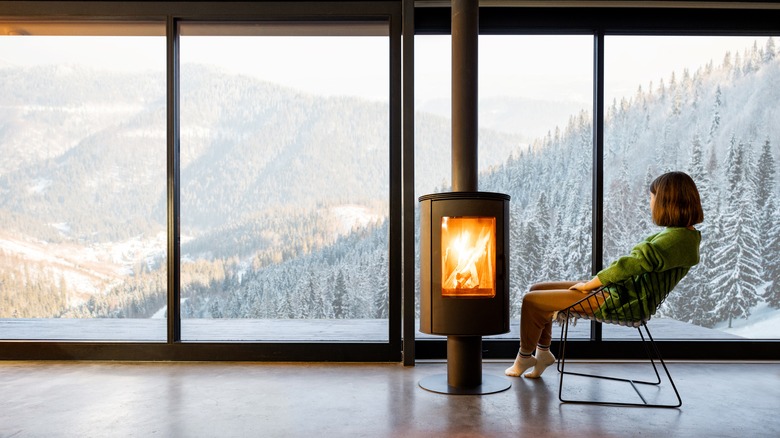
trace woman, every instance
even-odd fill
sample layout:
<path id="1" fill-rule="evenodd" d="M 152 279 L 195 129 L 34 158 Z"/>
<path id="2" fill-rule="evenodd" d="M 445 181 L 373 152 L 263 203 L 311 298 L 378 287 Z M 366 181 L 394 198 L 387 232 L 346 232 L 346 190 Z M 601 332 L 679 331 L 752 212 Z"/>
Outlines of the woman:
<path id="1" fill-rule="evenodd" d="M 547 282 L 533 285 L 523 299 L 520 326 L 520 348 L 513 366 L 504 371 L 506 375 L 516 377 L 522 375 L 528 378 L 539 378 L 547 367 L 555 362 L 555 356 L 549 350 L 552 333 L 552 321 L 554 313 L 564 309 L 582 299 L 583 294 L 603 286 L 610 292 L 615 291 L 614 295 L 640 297 L 652 292 L 642 290 L 644 282 L 632 281 L 639 277 L 651 273 L 661 281 L 676 283 L 690 268 L 699 262 L 700 232 L 693 227 L 704 220 L 699 193 L 693 180 L 684 172 L 669 172 L 658 177 L 650 184 L 650 204 L 653 222 L 657 225 L 666 227 L 663 231 L 650 236 L 635 246 L 629 254 L 618 259 L 587 282 Z M 598 309 L 602 302 L 594 302 L 593 309 Z M 522 374 L 532 366 L 532 371 Z"/>

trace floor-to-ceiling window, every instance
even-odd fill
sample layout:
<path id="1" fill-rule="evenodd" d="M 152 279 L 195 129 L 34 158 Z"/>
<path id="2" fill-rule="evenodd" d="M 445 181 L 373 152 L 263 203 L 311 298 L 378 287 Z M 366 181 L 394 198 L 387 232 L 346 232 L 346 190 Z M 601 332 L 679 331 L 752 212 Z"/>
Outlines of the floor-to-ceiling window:
<path id="1" fill-rule="evenodd" d="M 2 357 L 201 359 L 244 358 L 358 359 L 399 357 L 393 341 L 398 338 L 399 278 L 414 276 L 414 265 L 399 261 L 401 207 L 400 202 L 400 13 L 396 2 L 18 2 L 3 10 L 0 32 L 0 149 L 0 333 Z M 724 341 L 746 343 L 752 356 L 775 357 L 774 346 L 776 221 L 777 87 L 772 88 L 778 30 L 776 9 L 740 9 L 736 9 L 512 7 L 481 7 L 480 68 L 480 188 L 512 195 L 512 318 L 516 320 L 521 295 L 533 281 L 590 274 L 593 248 L 603 248 L 604 265 L 654 228 L 648 223 L 620 224 L 621 205 L 641 223 L 648 179 L 672 165 L 695 174 L 705 196 L 704 257 L 687 282 L 710 271 L 719 275 L 680 289 L 684 294 L 672 296 L 653 323 L 670 329 L 653 331 L 680 357 L 733 357 Z M 449 190 L 449 8 L 417 1 L 415 195 Z M 705 59 L 687 43 L 701 37 L 680 36 L 666 49 L 657 34 L 700 35 L 704 30 L 764 36 L 728 38 L 739 43 Z M 611 340 L 623 335 L 605 327 L 602 342 L 580 341 L 590 351 L 613 351 Z M 492 343 L 506 345 L 506 358 L 515 353 L 515 331 Z M 168 312 L 165 297 L 180 296 L 180 312 Z M 606 97 L 603 123 L 593 104 Z M 592 91 L 601 74 L 606 80 L 603 95 Z M 285 54 L 271 41 L 294 40 Z M 593 51 L 594 36 L 605 39 L 604 52 Z M 137 22 L 138 17 L 166 19 L 151 26 Z M 32 42 L 52 37 L 40 53 Z M 45 79 L 34 82 L 32 72 L 45 72 Z M 65 58 L 64 67 L 42 68 Z M 107 26 L 88 20 L 114 18 Z M 594 183 L 603 171 L 603 192 Z M 646 110 L 644 122 L 631 125 Z"/>
<path id="2" fill-rule="evenodd" d="M 518 324 L 522 297 L 532 283 L 543 281 L 587 278 L 591 273 L 592 106 L 593 44 L 591 35 L 480 35 L 478 51 L 479 71 L 479 140 L 478 151 L 480 191 L 510 194 L 510 316 L 512 320 L 510 333 L 495 338 L 519 339 Z M 415 188 L 417 196 L 450 190 L 451 106 L 451 43 L 449 35 L 417 36 L 415 48 L 416 126 L 415 153 Z M 583 323 L 575 335 L 587 335 L 587 327 Z"/>
<path id="3" fill-rule="evenodd" d="M 223 4 L 139 3 L 120 8 L 110 1 L 42 9 L 37 2 L 21 2 L 10 13 L 21 18 L 0 23 L 0 145 L 2 152 L 0 184 L 0 339 L 12 347 L 3 357 L 139 358 L 381 360 L 400 357 L 399 309 L 400 243 L 400 7 L 392 2 L 291 4 L 258 2 L 239 7 L 241 20 L 225 20 Z M 149 16 L 160 17 L 156 23 L 134 21 Z"/>
<path id="4" fill-rule="evenodd" d="M 389 101 L 390 48 L 388 22 L 375 22 L 226 24 L 222 23 L 182 23 L 181 28 L 181 307 L 183 340 L 242 340 L 287 341 L 356 340 L 387 341 L 389 309 L 388 256 L 390 108 Z"/>
<path id="5" fill-rule="evenodd" d="M 651 180 L 666 171 L 683 171 L 694 177 L 702 198 L 705 220 L 698 228 L 702 231 L 701 260 L 672 292 L 658 314 L 656 337 L 680 339 L 780 339 L 780 239 L 780 206 L 777 161 L 780 156 L 780 88 L 780 58 L 775 37 L 641 36 L 607 36 L 605 40 L 604 245 L 605 264 L 628 251 L 635 243 L 662 228 L 651 224 L 648 187 Z M 615 336 L 623 331 L 609 327 L 604 329 L 604 338 Z"/>
<path id="6" fill-rule="evenodd" d="M 509 95 L 512 86 L 554 79 L 561 89 L 544 92 L 551 99 L 582 79 L 588 83 L 582 89 L 592 99 L 583 109 L 584 130 L 578 130 L 589 150 L 581 159 L 586 194 L 595 193 L 597 198 L 580 198 L 586 205 L 566 204 L 543 219 L 512 216 L 512 229 L 527 219 L 529 226 L 516 229 L 512 237 L 512 271 L 525 269 L 542 274 L 541 280 L 570 276 L 566 260 L 555 256 L 558 247 L 565 257 L 585 258 L 584 278 L 624 253 L 645 236 L 660 230 L 650 222 L 648 184 L 657 175 L 668 170 L 683 170 L 694 176 L 704 197 L 705 223 L 700 226 L 703 233 L 702 262 L 679 284 L 653 319 L 654 334 L 666 343 L 672 354 L 681 357 L 720 357 L 715 346 L 745 341 L 760 358 L 772 356 L 765 341 L 777 339 L 776 263 L 778 218 L 777 128 L 780 117 L 777 112 L 777 25 L 760 14 L 752 15 L 743 10 L 726 11 L 622 9 L 599 14 L 581 10 L 490 8 L 480 8 L 480 130 L 489 130 L 504 123 L 504 112 L 484 106 L 485 91 L 497 84 Z M 418 9 L 416 80 L 417 96 L 416 187 L 420 194 L 448 190 L 448 168 L 421 164 L 436 137 L 421 132 L 432 112 L 447 115 L 449 102 L 421 99 L 436 83 L 425 79 L 431 70 L 430 53 L 418 53 L 437 38 L 449 40 L 449 10 Z M 520 72 L 506 66 L 523 58 L 511 49 L 501 50 L 502 65 L 488 66 L 482 43 L 489 38 L 522 40 L 529 33 L 578 33 L 589 27 L 584 45 L 591 59 L 586 68 L 567 77 L 567 67 L 560 68 L 562 51 L 548 50 L 535 62 L 527 61 Z M 485 143 L 480 136 L 480 190 L 484 181 L 502 181 L 507 190 L 491 184 L 490 191 L 509 192 L 515 179 L 500 175 L 512 166 L 524 166 L 525 188 L 547 184 L 553 192 L 577 193 L 576 187 L 557 187 L 573 180 L 549 181 L 555 167 L 566 168 L 577 159 L 569 154 L 556 156 L 541 172 L 531 165 L 540 155 L 511 156 L 505 164 L 483 163 Z M 615 357 L 616 348 L 632 356 L 634 347 L 622 342 L 637 335 L 629 329 L 593 323 L 577 326 L 578 333 L 588 339 L 605 342 L 578 342 L 576 354 Z M 576 242 L 556 230 L 539 242 L 535 225 L 550 226 L 575 209 L 585 207 L 565 232 L 582 225 L 592 232 L 587 241 Z M 512 272 L 512 317 L 520 304 L 522 289 L 537 279 L 518 279 L 520 272 Z M 513 111 L 529 110 L 528 121 L 535 121 L 550 109 L 538 102 L 517 103 Z M 570 123 L 559 132 L 543 133 L 541 139 L 564 138 L 579 127 Z M 512 350 L 494 338 L 487 348 L 509 354 Z M 427 343 L 419 344 L 426 354 L 444 354 Z M 436 178 L 421 187 L 420 173 Z M 495 76 L 514 76 L 507 86 Z M 533 190 L 542 199 L 549 195 L 538 187 Z M 523 197 L 522 192 L 512 195 L 512 204 Z M 526 216 L 535 210 L 524 203 Z M 572 246 L 554 245 L 556 238 Z M 545 76 L 527 78 L 538 70 Z M 498 156 L 490 150 L 488 160 Z"/>
<path id="7" fill-rule="evenodd" d="M 0 22 L 0 339 L 164 341 L 166 322 L 163 312 L 166 300 L 166 142 L 165 23 L 35 22 Z"/>

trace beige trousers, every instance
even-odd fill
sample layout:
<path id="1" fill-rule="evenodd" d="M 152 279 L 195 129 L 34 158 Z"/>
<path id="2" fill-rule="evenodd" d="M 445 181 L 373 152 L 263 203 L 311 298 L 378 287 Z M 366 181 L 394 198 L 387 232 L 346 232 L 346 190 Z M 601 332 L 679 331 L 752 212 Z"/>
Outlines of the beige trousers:
<path id="1" fill-rule="evenodd" d="M 562 281 L 560 282 L 545 282 L 532 285 L 529 291 L 523 298 L 521 311 L 520 330 L 520 348 L 522 352 L 527 353 L 533 352 L 537 345 L 550 346 L 552 335 L 553 314 L 572 305 L 586 296 L 583 292 L 576 290 L 569 290 L 569 287 L 577 283 L 572 281 Z M 594 303 L 597 309 L 599 303 Z"/>

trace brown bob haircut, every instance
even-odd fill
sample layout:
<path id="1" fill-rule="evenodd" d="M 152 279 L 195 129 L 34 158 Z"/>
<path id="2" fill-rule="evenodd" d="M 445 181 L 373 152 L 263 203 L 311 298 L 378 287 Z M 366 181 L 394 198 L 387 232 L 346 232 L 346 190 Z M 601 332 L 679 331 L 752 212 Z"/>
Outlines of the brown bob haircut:
<path id="1" fill-rule="evenodd" d="M 699 192 L 693 179 L 684 172 L 675 171 L 664 174 L 656 178 L 650 185 L 650 192 L 655 196 L 655 200 L 652 215 L 653 221 L 656 225 L 670 227 L 688 227 L 702 222 L 704 218 Z"/>

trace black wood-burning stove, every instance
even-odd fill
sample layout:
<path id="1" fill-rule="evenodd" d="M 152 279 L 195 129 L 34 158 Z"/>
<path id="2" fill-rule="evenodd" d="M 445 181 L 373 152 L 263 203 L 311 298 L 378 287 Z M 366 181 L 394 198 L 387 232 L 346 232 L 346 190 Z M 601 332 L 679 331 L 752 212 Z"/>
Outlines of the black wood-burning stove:
<path id="1" fill-rule="evenodd" d="M 508 278 L 506 274 L 509 242 L 508 221 L 509 196 L 504 194 L 481 192 L 453 192 L 421 196 L 421 303 L 420 330 L 425 333 L 440 335 L 472 335 L 479 336 L 500 334 L 509 332 L 509 317 Z"/>
<path id="2" fill-rule="evenodd" d="M 483 375 L 481 371 L 482 353 L 482 336 L 506 333 L 510 330 L 508 269 L 509 241 L 509 196 L 504 194 L 481 192 L 452 192 L 427 195 L 420 197 L 421 215 L 421 298 L 420 331 L 430 334 L 447 336 L 447 376 L 432 376 L 420 382 L 421 387 L 437 392 L 464 394 L 481 394 L 501 391 L 509 388 L 510 384 L 506 379 Z"/>
<path id="3" fill-rule="evenodd" d="M 420 197 L 421 217 L 421 332 L 447 336 L 447 375 L 434 375 L 420 381 L 420 386 L 431 391 L 450 394 L 487 394 L 508 389 L 512 384 L 505 378 L 482 374 L 482 336 L 509 333 L 508 255 L 509 251 L 509 195 L 477 191 L 478 162 L 477 145 L 477 94 L 478 0 L 452 0 L 452 192 L 427 195 Z"/>

